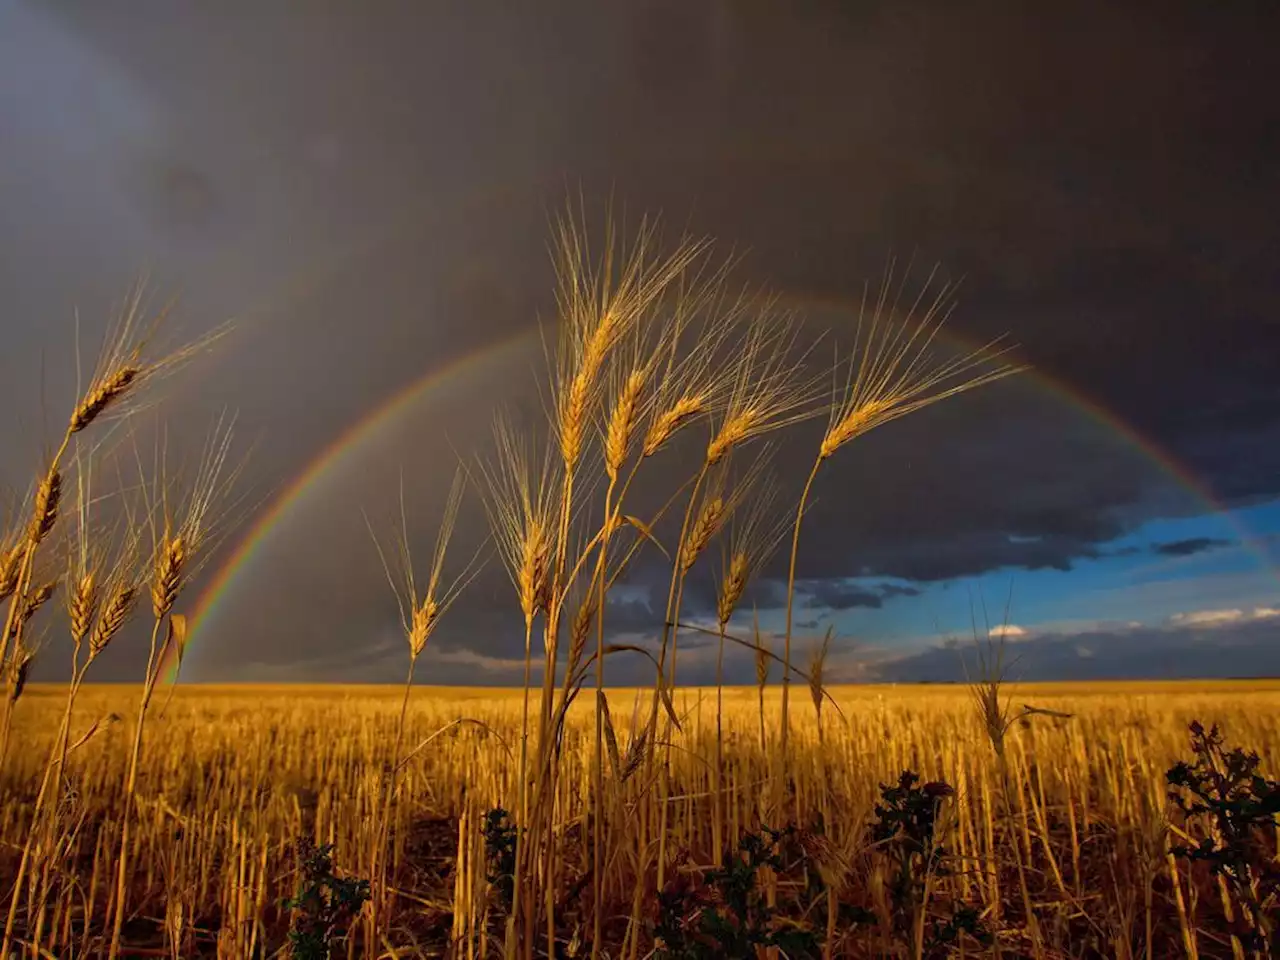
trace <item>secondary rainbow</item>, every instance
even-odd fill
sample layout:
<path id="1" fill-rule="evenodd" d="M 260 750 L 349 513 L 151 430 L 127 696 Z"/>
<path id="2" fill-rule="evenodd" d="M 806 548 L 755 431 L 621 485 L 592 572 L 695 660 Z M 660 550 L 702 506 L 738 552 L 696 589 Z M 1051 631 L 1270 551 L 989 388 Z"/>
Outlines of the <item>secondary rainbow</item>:
<path id="1" fill-rule="evenodd" d="M 391 395 L 369 413 L 352 424 L 307 465 L 301 473 L 279 494 L 238 545 L 197 600 L 192 620 L 192 641 L 230 594 L 240 572 L 248 567 L 273 530 L 322 479 L 341 464 L 345 455 L 368 437 L 392 424 L 415 404 L 446 383 L 483 366 L 486 361 L 535 338 L 535 331 L 528 331 L 480 349 L 422 377 Z M 1273 569 L 1267 557 L 1251 545 L 1253 537 L 1198 477 L 1164 450 L 1114 414 L 1072 386 L 1033 368 L 1022 375 L 1126 440 L 1144 456 L 1215 513 L 1221 513 L 1264 569 Z M 852 307 L 846 302 L 809 298 L 795 301 L 803 306 L 848 311 Z M 974 349 L 974 345 L 948 331 L 944 336 L 962 349 Z M 175 666 L 171 661 L 164 666 L 172 680 Z"/>

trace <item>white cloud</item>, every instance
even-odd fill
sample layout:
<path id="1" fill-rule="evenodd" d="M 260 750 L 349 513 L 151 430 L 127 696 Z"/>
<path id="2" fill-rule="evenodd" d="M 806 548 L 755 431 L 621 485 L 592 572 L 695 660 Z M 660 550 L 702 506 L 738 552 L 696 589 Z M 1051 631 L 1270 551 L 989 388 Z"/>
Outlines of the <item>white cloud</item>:
<path id="1" fill-rule="evenodd" d="M 1024 637 L 1028 635 L 1028 631 L 1023 627 L 1013 624 L 1005 624 L 992 627 L 989 631 L 990 637 L 1003 637 L 1007 638 Z"/>
<path id="2" fill-rule="evenodd" d="M 1177 613 L 1170 617 L 1170 623 L 1180 626 L 1206 626 L 1211 627 L 1237 623 L 1245 619 L 1246 615 L 1242 608 L 1192 611 Z"/>

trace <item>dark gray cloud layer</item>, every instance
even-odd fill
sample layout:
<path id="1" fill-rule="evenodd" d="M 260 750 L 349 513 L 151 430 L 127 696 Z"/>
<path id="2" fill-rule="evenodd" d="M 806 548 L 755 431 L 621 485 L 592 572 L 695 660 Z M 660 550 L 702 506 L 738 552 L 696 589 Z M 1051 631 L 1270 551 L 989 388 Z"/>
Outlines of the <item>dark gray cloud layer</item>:
<path id="1" fill-rule="evenodd" d="M 1219 538 L 1201 537 L 1197 537 L 1161 543 L 1153 545 L 1153 552 L 1158 555 L 1172 557 L 1185 557 L 1225 547 L 1231 545 L 1231 541 Z"/>
<path id="2" fill-rule="evenodd" d="M 68 6 L 13 2 L 0 11 L 0 284 L 6 293 L 1 482 L 21 488 L 47 437 L 40 403 L 9 404 L 43 394 L 54 411 L 69 392 L 73 308 L 91 330 L 143 265 L 160 290 L 182 293 L 180 316 L 194 330 L 239 315 L 239 333 L 167 397 L 170 420 L 196 424 L 224 403 L 238 407 L 245 435 L 261 438 L 248 479 L 263 493 L 285 484 L 347 427 L 408 381 L 528 327 L 551 306 L 544 226 L 568 188 L 652 211 L 743 249 L 745 276 L 770 283 L 824 325 L 849 325 L 848 303 L 894 250 L 966 278 L 955 329 L 971 340 L 1011 330 L 1043 377 L 1002 385 L 869 436 L 820 479 L 800 571 L 819 603 L 838 608 L 888 602 L 863 581 L 921 584 L 998 568 L 1069 569 L 1145 519 L 1205 509 L 1146 454 L 1068 397 L 1084 393 L 1234 504 L 1275 496 L 1280 479 L 1280 352 L 1266 346 L 1276 339 L 1280 104 L 1267 96 L 1277 14 L 1266 5 L 823 3 L 797 8 L 723 2 L 542 7 L 309 4 L 305 11 L 233 2 L 198 9 L 152 1 Z M 386 504 L 404 467 L 425 552 L 450 468 L 440 433 L 463 450 L 483 444 L 494 400 L 533 404 L 518 388 L 539 351 L 488 363 L 448 396 L 437 396 L 361 452 L 364 463 L 301 501 L 226 600 L 191 668 L 208 676 L 242 674 L 244 665 L 312 664 L 321 673 L 394 623 L 358 507 Z M 521 645 L 501 571 L 492 566 L 455 610 L 439 644 L 503 656 Z M 776 560 L 753 600 L 768 607 L 784 569 Z M 477 544 L 484 516 L 467 512 L 458 550 Z M 661 606 L 636 604 L 618 612 L 638 628 Z M 633 580 L 666 600 L 660 575 L 641 566 Z M 689 602 L 710 609 L 702 580 Z M 137 652 L 113 660 L 129 675 Z"/>

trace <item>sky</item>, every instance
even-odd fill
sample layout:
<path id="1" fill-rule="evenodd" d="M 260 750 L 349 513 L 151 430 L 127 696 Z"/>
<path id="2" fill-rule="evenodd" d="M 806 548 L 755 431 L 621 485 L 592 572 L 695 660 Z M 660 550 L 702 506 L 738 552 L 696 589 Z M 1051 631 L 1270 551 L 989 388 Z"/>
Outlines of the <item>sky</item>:
<path id="1" fill-rule="evenodd" d="M 426 559 L 456 460 L 485 453 L 494 409 L 535 410 L 540 324 L 555 313 L 547 225 L 571 194 L 718 240 L 746 281 L 766 285 L 818 331 L 850 332 L 861 292 L 893 254 L 964 280 L 949 329 L 958 347 L 1008 332 L 1032 371 L 906 419 L 855 443 L 820 480 L 804 532 L 796 622 L 802 648 L 831 627 L 835 679 L 962 679 L 976 637 L 1002 635 L 1025 678 L 1280 675 L 1280 273 L 1279 102 L 1265 94 L 1279 14 L 1266 4 L 1132 3 L 637 3 L 308 5 L 0 2 L 0 330 L 0 484 L 24 492 L 74 391 L 76 342 L 88 350 L 139 275 L 159 301 L 176 296 L 175 326 L 192 337 L 234 318 L 235 331 L 182 375 L 162 384 L 137 430 L 162 418 L 176 456 L 193 453 L 221 409 L 237 411 L 237 438 L 252 452 L 240 481 L 249 511 L 223 533 L 179 603 L 196 621 L 183 677 L 196 681 L 393 681 L 404 675 L 407 649 L 369 531 L 390 536 L 403 483 L 414 552 Z M 488 562 L 434 635 L 418 677 L 443 684 L 517 681 L 523 628 L 503 569 Z M 615 635 L 652 643 L 667 585 L 659 558 L 644 556 L 611 604 Z M 102 657 L 98 679 L 136 679 L 145 661 L 145 635 L 136 628 Z M 751 592 L 766 636 L 781 629 L 781 563 L 774 561 Z M 461 567 L 488 535 L 484 511 L 474 495 L 464 505 L 452 552 Z M 53 619 L 35 676 L 65 677 L 69 652 Z M 681 679 L 709 680 L 715 653 L 694 636 L 681 654 Z M 693 571 L 686 611 L 695 620 L 710 613 L 710 571 Z M 729 679 L 750 681 L 750 658 L 730 655 Z M 611 681 L 643 681 L 641 664 L 617 664 Z M 806 458 L 804 429 L 780 453 Z"/>

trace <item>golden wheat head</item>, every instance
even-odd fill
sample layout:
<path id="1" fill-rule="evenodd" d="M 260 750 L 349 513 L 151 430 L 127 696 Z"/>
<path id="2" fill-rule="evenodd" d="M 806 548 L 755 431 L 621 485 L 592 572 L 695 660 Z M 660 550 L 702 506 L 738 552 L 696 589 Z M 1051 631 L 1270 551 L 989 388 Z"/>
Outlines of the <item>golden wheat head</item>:
<path id="1" fill-rule="evenodd" d="M 121 582 L 107 593 L 106 601 L 102 604 L 100 613 L 89 639 L 90 659 L 95 658 L 103 652 L 124 625 L 133 611 L 138 593 L 137 588 L 131 583 Z"/>
<path id="2" fill-rule="evenodd" d="M 904 278 L 896 283 L 891 261 L 874 304 L 868 305 L 864 296 L 851 352 L 844 364 L 845 384 L 832 406 L 829 421 L 819 448 L 819 460 L 825 460 L 846 444 L 873 429 L 941 401 L 1017 373 L 1025 367 L 996 361 L 1007 351 L 998 340 L 945 361 L 932 358 L 932 347 L 953 307 L 952 288 L 944 284 L 929 298 L 932 273 L 910 304 L 902 304 Z"/>
<path id="3" fill-rule="evenodd" d="M 62 493 L 62 477 L 60 471 L 55 468 L 43 478 L 36 492 L 28 538 L 33 547 L 39 545 L 52 530 L 57 520 Z"/>
<path id="4" fill-rule="evenodd" d="M 754 494 L 736 511 L 731 519 L 717 595 L 717 620 L 722 629 L 729 623 L 751 579 L 774 551 L 787 529 L 787 517 L 774 512 L 776 486 L 768 482 L 758 484 Z"/>
<path id="5" fill-rule="evenodd" d="M 7 548 L 0 544 L 0 603 L 9 598 L 16 589 L 20 569 L 26 548 L 26 543 L 17 543 Z"/>
<path id="6" fill-rule="evenodd" d="M 819 412 L 813 402 L 820 396 L 817 381 L 805 374 L 806 349 L 797 354 L 799 326 L 796 316 L 775 312 L 769 304 L 763 304 L 736 347 L 732 378 L 726 404 L 706 449 L 706 462 L 711 465 L 721 462 L 732 450 L 753 438 L 799 422 Z"/>
<path id="7" fill-rule="evenodd" d="M 551 562 L 556 483 L 553 458 L 545 450 L 540 471 L 533 470 L 527 445 L 505 418 L 499 417 L 494 424 L 495 455 L 491 462 L 481 461 L 480 468 L 485 486 L 485 507 L 502 559 L 517 593 L 518 602 L 528 625 L 538 613 L 548 610 L 551 597 Z"/>

